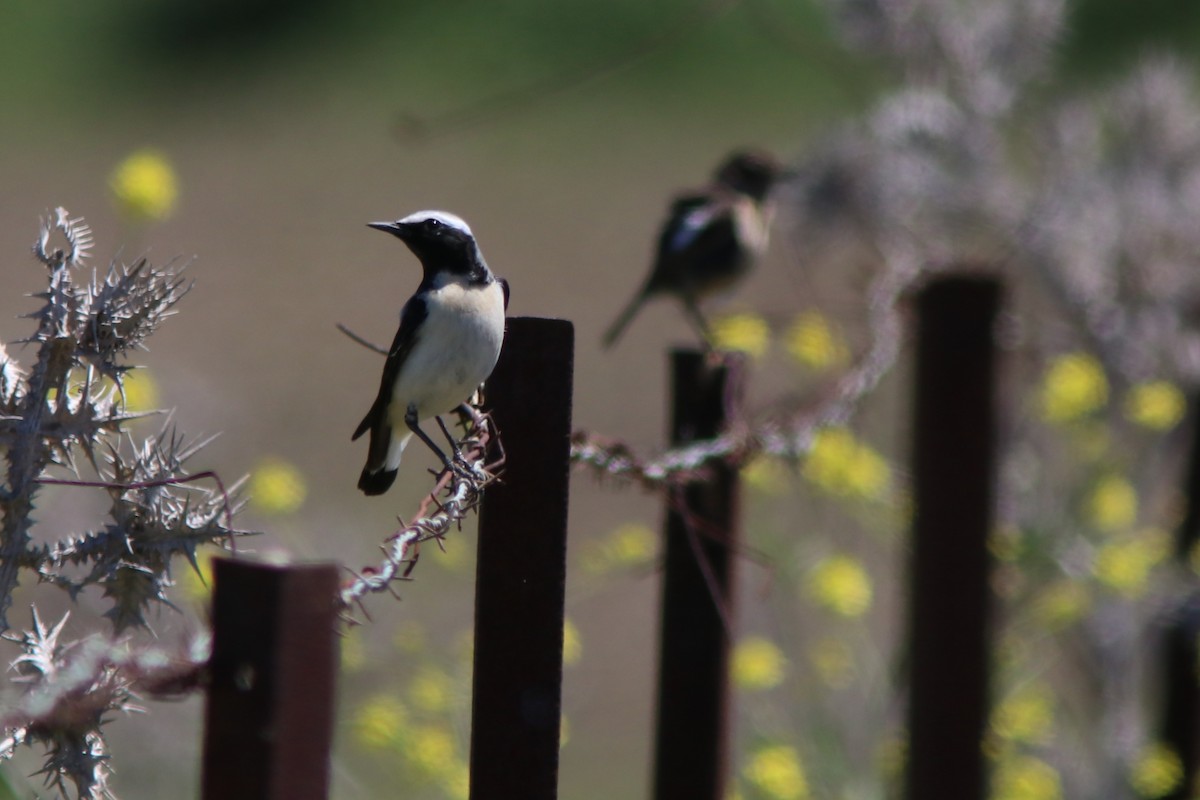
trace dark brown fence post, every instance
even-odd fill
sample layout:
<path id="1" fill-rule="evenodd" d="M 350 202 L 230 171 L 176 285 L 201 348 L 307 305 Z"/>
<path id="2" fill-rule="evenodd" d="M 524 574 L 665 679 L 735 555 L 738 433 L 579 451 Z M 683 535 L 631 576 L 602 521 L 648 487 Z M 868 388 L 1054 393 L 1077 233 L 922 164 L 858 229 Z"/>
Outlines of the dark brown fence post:
<path id="1" fill-rule="evenodd" d="M 554 800 L 557 796 L 566 557 L 566 542 L 572 399 L 574 330 L 568 321 L 512 317 L 499 363 L 487 384 L 486 399 L 506 457 L 502 480 L 487 490 L 481 508 L 478 542 L 472 722 L 470 759 L 472 800 Z"/>
<path id="2" fill-rule="evenodd" d="M 987 543 L 993 520 L 996 439 L 995 354 L 993 331 L 1002 293 L 999 281 L 985 277 L 945 277 L 930 284 L 919 295 L 913 469 L 915 507 L 910 593 L 911 690 L 909 700 L 909 751 L 905 796 L 911 800 L 935 798 L 982 800 L 987 789 L 982 744 L 988 713 L 990 613 L 990 562 Z"/>
<path id="3" fill-rule="evenodd" d="M 273 566 L 219 558 L 215 564 L 213 641 L 204 738 L 202 800 L 323 800 L 327 797 L 336 669 L 334 600 L 338 582 L 337 568 L 330 564 Z"/>
<path id="4" fill-rule="evenodd" d="M 1194 593 L 1177 608 L 1164 633 L 1160 656 L 1163 687 L 1160 733 L 1164 742 L 1176 752 L 1183 766 L 1183 777 L 1175 790 L 1164 796 L 1164 800 L 1182 800 L 1193 797 L 1200 766 L 1200 652 L 1197 639 L 1200 634 L 1200 595 Z M 1175 559 L 1186 569 L 1200 537 L 1200 396 L 1193 395 L 1190 405 L 1191 442 L 1184 488 L 1187 507 L 1176 537 Z"/>
<path id="5" fill-rule="evenodd" d="M 724 800 L 729 766 L 729 657 L 734 588 L 734 551 L 738 538 L 738 471 L 723 464 L 713 464 L 709 480 L 692 483 L 674 495 L 667 512 L 653 791 L 654 800 Z M 673 443 L 681 444 L 718 435 L 726 425 L 729 404 L 740 402 L 743 382 L 743 360 L 728 355 L 723 364 L 713 364 L 706 353 L 679 350 L 672 354 Z"/>

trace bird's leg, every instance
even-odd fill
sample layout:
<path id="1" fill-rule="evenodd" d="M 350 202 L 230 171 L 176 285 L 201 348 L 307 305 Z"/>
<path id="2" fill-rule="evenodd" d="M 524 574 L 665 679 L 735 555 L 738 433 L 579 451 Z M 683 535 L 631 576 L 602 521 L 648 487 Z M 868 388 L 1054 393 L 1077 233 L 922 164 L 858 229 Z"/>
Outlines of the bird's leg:
<path id="1" fill-rule="evenodd" d="M 441 430 L 449 443 L 454 455 L 454 459 L 456 462 L 462 459 L 462 453 L 457 441 L 451 434 L 441 416 L 436 416 L 435 418 Z"/>
<path id="2" fill-rule="evenodd" d="M 418 436 L 439 458 L 447 469 L 453 468 L 453 463 L 446 455 L 423 430 L 419 427 L 416 408 L 415 405 L 411 404 L 407 408 L 404 419 L 406 424 L 412 432 Z"/>

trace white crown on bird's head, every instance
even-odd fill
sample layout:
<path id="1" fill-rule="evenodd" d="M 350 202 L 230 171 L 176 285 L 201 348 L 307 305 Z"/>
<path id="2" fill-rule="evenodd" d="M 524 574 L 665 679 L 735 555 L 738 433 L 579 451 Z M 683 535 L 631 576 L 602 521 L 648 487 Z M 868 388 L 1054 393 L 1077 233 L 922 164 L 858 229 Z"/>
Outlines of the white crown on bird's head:
<path id="1" fill-rule="evenodd" d="M 473 237 L 473 234 L 468 224 L 461 217 L 449 212 L 437 210 L 421 210 L 413 213 L 402 219 L 398 220 L 398 224 L 413 224 L 422 222 L 429 219 L 435 219 L 443 224 L 457 229 Z"/>

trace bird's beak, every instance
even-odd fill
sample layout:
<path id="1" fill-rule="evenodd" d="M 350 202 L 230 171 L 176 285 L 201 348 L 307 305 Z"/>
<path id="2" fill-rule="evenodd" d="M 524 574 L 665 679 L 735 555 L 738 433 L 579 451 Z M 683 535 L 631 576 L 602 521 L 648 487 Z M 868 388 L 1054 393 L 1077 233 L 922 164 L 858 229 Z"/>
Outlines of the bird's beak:
<path id="1" fill-rule="evenodd" d="M 401 235 L 404 228 L 395 222 L 371 222 L 367 223 L 368 227 L 390 233 L 397 236 Z"/>

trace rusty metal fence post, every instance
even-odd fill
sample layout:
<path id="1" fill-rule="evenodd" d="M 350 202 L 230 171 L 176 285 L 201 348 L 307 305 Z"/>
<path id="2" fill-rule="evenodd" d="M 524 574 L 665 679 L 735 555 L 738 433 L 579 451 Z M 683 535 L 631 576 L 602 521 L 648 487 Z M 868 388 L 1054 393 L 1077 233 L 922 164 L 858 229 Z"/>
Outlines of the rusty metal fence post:
<path id="1" fill-rule="evenodd" d="M 506 457 L 502 479 L 485 493 L 479 518 L 471 748 L 471 800 L 554 800 L 557 795 L 566 563 L 566 544 L 572 403 L 574 330 L 568 321 L 511 317 L 501 357 L 487 385 L 487 402 Z"/>
<path id="2" fill-rule="evenodd" d="M 1181 779 L 1174 790 L 1164 796 L 1164 800 L 1186 800 L 1193 797 L 1200 769 L 1200 638 L 1200 592 L 1193 591 L 1174 611 L 1164 631 L 1159 654 L 1162 688 L 1159 727 L 1161 739 L 1179 756 L 1182 769 Z M 1185 514 L 1177 532 L 1174 559 L 1184 570 L 1188 569 L 1200 539 L 1200 395 L 1193 394 L 1190 403 L 1191 442 L 1183 489 L 1186 505 Z"/>
<path id="3" fill-rule="evenodd" d="M 1002 294 L 999 282 L 988 277 L 946 277 L 930 283 L 918 297 L 913 470 L 914 520 L 912 534 L 909 623 L 911 670 L 908 720 L 909 752 L 906 776 L 907 800 L 938 798 L 982 800 L 987 788 L 982 740 L 988 713 L 991 605 L 990 564 L 987 542 L 993 520 L 996 465 L 996 397 L 994 328 Z"/>
<path id="4" fill-rule="evenodd" d="M 324 800 L 328 792 L 336 672 L 335 607 L 338 573 L 334 564 L 275 566 L 218 558 L 215 563 L 213 638 L 203 749 L 201 797 L 205 800 Z"/>
<path id="5" fill-rule="evenodd" d="M 666 543 L 662 599 L 653 792 L 654 800 L 723 800 L 728 775 L 730 726 L 729 659 L 734 590 L 734 552 L 738 541 L 739 507 L 738 475 L 735 469 L 722 463 L 711 465 L 711 477 L 672 492 L 666 516 Z M 706 353 L 691 351 L 672 352 L 672 443 L 681 444 L 718 435 L 725 426 L 732 408 L 741 401 L 745 361 L 730 355 L 715 365 Z"/>

